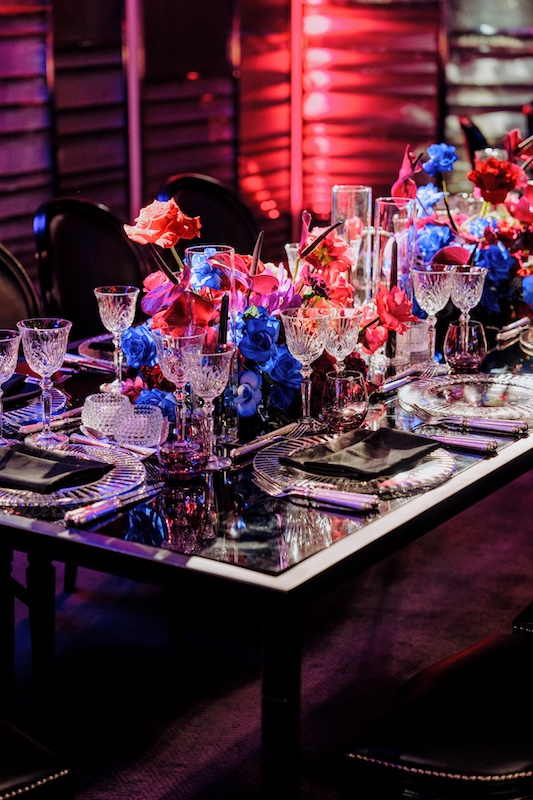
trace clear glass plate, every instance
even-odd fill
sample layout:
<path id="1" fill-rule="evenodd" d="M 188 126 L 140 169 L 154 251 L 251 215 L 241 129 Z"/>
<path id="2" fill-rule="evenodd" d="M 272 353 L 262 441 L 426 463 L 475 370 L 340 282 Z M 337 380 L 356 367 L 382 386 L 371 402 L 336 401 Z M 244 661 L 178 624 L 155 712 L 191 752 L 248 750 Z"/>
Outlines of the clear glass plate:
<path id="1" fill-rule="evenodd" d="M 523 376 L 478 374 L 468 375 L 442 376 L 432 379 L 415 381 L 400 388 L 398 392 L 398 402 L 404 410 L 411 412 L 414 404 L 425 409 L 436 417 L 455 415 L 466 417 L 481 417 L 489 419 L 521 419 L 533 417 L 533 376 Z"/>
<path id="2" fill-rule="evenodd" d="M 533 355 L 533 327 L 531 326 L 521 333 L 519 339 L 520 348 L 528 355 Z"/>
<path id="3" fill-rule="evenodd" d="M 100 479 L 89 484 L 68 488 L 45 494 L 33 491 L 0 487 L 0 507 L 24 507 L 29 508 L 37 506 L 58 507 L 70 507 L 113 498 L 142 484 L 146 477 L 146 472 L 142 463 L 135 457 L 117 449 L 104 450 L 103 448 L 80 445 L 66 444 L 57 448 L 59 451 L 82 457 L 98 460 L 113 464 L 113 468 Z"/>
<path id="4" fill-rule="evenodd" d="M 286 489 L 305 478 L 305 486 L 309 488 L 325 486 L 352 492 L 376 494 L 386 498 L 403 496 L 430 489 L 449 479 L 456 472 L 456 463 L 452 454 L 440 448 L 425 456 L 416 463 L 390 476 L 374 478 L 369 480 L 358 480 L 316 475 L 278 463 L 281 456 L 291 456 L 300 450 L 332 439 L 331 435 L 318 435 L 294 440 L 287 439 L 266 447 L 255 456 L 253 463 L 254 472 L 258 473 L 277 485 Z"/>
<path id="5" fill-rule="evenodd" d="M 36 423 L 41 421 L 42 417 L 42 407 L 39 389 L 39 396 L 23 407 L 18 409 L 9 410 L 4 413 L 3 418 L 4 423 L 16 426 Z M 65 394 L 55 387 L 51 389 L 52 400 L 51 398 L 51 411 L 52 417 L 56 414 L 60 413 L 65 409 L 67 400 Z"/>

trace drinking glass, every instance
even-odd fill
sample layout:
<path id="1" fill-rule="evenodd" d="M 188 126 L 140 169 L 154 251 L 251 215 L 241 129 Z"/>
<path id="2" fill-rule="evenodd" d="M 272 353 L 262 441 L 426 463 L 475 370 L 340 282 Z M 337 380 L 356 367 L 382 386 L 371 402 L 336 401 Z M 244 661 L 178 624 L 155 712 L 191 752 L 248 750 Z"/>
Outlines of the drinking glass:
<path id="1" fill-rule="evenodd" d="M 311 365 L 324 351 L 326 342 L 328 319 L 330 315 L 330 310 L 325 308 L 306 308 L 290 308 L 280 314 L 284 327 L 287 346 L 292 356 L 300 362 L 302 379 L 301 387 L 302 399 L 302 416 L 301 421 L 310 430 L 321 428 L 319 423 L 311 417 L 311 381 L 312 369 Z"/>
<path id="2" fill-rule="evenodd" d="M 355 291 L 355 296 L 359 303 L 369 301 L 371 292 L 371 233 L 372 191 L 371 187 L 366 185 L 351 185 L 335 184 L 332 189 L 331 224 L 342 222 L 339 232 L 350 247 L 352 265 L 350 279 Z"/>
<path id="3" fill-rule="evenodd" d="M 327 332 L 325 345 L 325 349 L 328 354 L 335 358 L 335 369 L 339 374 L 344 370 L 344 359 L 356 349 L 359 337 L 359 327 L 362 314 L 362 310 L 358 308 L 340 308 L 332 310 L 327 322 Z"/>
<path id="4" fill-rule="evenodd" d="M 210 455 L 206 469 L 211 470 L 227 469 L 231 464 L 231 459 L 217 456 L 213 453 L 214 435 L 214 401 L 223 391 L 229 379 L 235 349 L 232 344 L 205 344 L 200 348 L 186 346 L 183 350 L 184 363 L 191 388 L 204 402 L 203 410 L 206 422 Z"/>
<path id="5" fill-rule="evenodd" d="M 196 326 L 175 329 L 172 334 L 165 333 L 158 329 L 152 329 L 152 335 L 155 342 L 159 365 L 164 377 L 175 385 L 176 423 L 175 435 L 177 441 L 186 441 L 183 433 L 187 411 L 185 396 L 185 390 L 187 378 L 184 366 L 183 351 L 185 347 L 200 352 L 206 337 L 207 329 Z"/>
<path id="6" fill-rule="evenodd" d="M 466 325 L 461 322 L 449 324 L 444 341 L 444 356 L 453 373 L 461 374 L 478 372 L 487 352 L 487 345 L 483 325 L 477 321 L 469 320 Z"/>
<path id="7" fill-rule="evenodd" d="M 452 282 L 451 291 L 451 299 L 454 305 L 461 311 L 460 322 L 466 327 L 470 318 L 470 310 L 476 306 L 480 301 L 482 295 L 485 279 L 488 269 L 478 266 L 462 266 L 460 265 L 456 267 Z"/>
<path id="8" fill-rule="evenodd" d="M 8 446 L 11 442 L 3 436 L 2 424 L 3 412 L 2 400 L 3 392 L 2 385 L 12 376 L 15 371 L 17 363 L 21 336 L 19 331 L 7 329 L 0 329 L 0 447 Z"/>
<path id="9" fill-rule="evenodd" d="M 70 330 L 72 325 L 70 321 L 60 318 L 34 318 L 18 321 L 17 326 L 20 331 L 25 359 L 29 367 L 42 378 L 41 383 L 42 431 L 27 437 L 25 441 L 46 448 L 51 448 L 68 441 L 68 436 L 59 432 L 51 430 L 50 426 L 52 394 L 51 389 L 53 385 L 51 377 L 62 365 L 66 352 Z"/>
<path id="10" fill-rule="evenodd" d="M 397 197 L 378 197 L 375 202 L 372 280 L 372 294 L 376 295 L 378 282 L 390 290 L 395 285 L 410 294 L 411 286 L 410 271 L 414 265 L 416 242 L 415 210 L 416 204 L 413 199 Z"/>
<path id="11" fill-rule="evenodd" d="M 435 264 L 424 267 L 417 267 L 411 270 L 414 291 L 418 304 L 428 315 L 428 346 L 429 354 L 428 369 L 435 365 L 436 314 L 445 307 L 450 298 L 453 277 L 456 266 L 441 264 Z"/>
<path id="12" fill-rule="evenodd" d="M 121 346 L 121 336 L 133 324 L 139 291 L 137 287 L 129 285 L 112 285 L 95 288 L 94 292 L 97 300 L 100 317 L 104 326 L 113 336 L 115 373 L 116 377 L 114 381 L 101 387 L 107 391 L 120 393 L 124 385 L 122 376 L 123 366 L 123 352 Z"/>
<path id="13" fill-rule="evenodd" d="M 332 432 L 343 433 L 360 427 L 366 416 L 369 404 L 365 378 L 360 371 L 347 370 L 341 373 L 333 372 L 327 373 L 324 387 L 322 411 L 324 420 Z"/>

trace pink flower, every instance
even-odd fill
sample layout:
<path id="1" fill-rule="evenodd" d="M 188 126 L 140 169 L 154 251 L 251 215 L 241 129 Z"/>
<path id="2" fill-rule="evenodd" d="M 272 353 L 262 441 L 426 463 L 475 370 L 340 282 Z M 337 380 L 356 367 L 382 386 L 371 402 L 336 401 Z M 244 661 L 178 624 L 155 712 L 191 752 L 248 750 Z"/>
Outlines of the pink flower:
<path id="1" fill-rule="evenodd" d="M 378 283 L 378 289 L 375 299 L 376 311 L 383 326 L 389 330 L 402 334 L 408 330 L 407 322 L 413 321 L 416 319 L 412 314 L 412 304 L 404 291 L 395 286 L 389 291 L 382 284 Z"/>
<path id="2" fill-rule="evenodd" d="M 395 197 L 416 198 L 417 186 L 413 176 L 422 170 L 420 162 L 420 157 L 415 157 L 414 153 L 410 150 L 410 145 L 407 145 L 399 172 L 397 181 L 391 186 L 391 196 Z"/>
<path id="3" fill-rule="evenodd" d="M 164 248 L 173 248 L 180 239 L 191 239 L 199 235 L 199 231 L 201 226 L 199 217 L 192 218 L 185 215 L 178 206 L 172 197 L 167 201 L 161 201 L 155 200 L 150 204 L 140 210 L 139 215 L 135 220 L 135 226 L 124 225 L 124 230 L 129 238 L 141 244 L 156 244 Z"/>
<path id="4" fill-rule="evenodd" d="M 126 379 L 121 393 L 128 396 L 132 403 L 134 403 L 144 389 L 148 389 L 148 386 L 139 374 L 137 375 L 133 381 L 131 378 Z"/>

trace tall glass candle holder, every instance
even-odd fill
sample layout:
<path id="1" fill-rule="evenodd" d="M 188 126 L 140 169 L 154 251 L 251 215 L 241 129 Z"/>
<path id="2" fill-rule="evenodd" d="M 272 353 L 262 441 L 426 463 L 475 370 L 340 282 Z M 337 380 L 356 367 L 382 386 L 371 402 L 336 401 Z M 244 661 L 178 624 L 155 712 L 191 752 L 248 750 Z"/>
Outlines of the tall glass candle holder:
<path id="1" fill-rule="evenodd" d="M 358 185 L 336 184 L 332 188 L 331 224 L 341 222 L 340 233 L 350 248 L 352 265 L 350 279 L 355 291 L 355 301 L 361 303 L 369 301 L 371 292 L 371 249 L 372 245 L 371 234 L 372 190 L 370 186 Z"/>

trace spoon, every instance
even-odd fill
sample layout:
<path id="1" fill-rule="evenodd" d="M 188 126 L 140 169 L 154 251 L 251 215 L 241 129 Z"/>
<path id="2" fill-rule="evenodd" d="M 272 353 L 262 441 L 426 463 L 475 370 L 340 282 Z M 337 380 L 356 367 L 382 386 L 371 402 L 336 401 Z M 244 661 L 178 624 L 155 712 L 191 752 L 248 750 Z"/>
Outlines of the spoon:
<path id="1" fill-rule="evenodd" d="M 156 453 L 156 449 L 145 447 L 125 444 L 121 445 L 113 441 L 110 441 L 108 437 L 93 428 L 82 425 L 80 427 L 81 434 L 74 433 L 70 436 L 70 440 L 74 442 L 88 444 L 105 448 L 113 448 L 124 449 L 143 457 L 147 457 Z"/>

